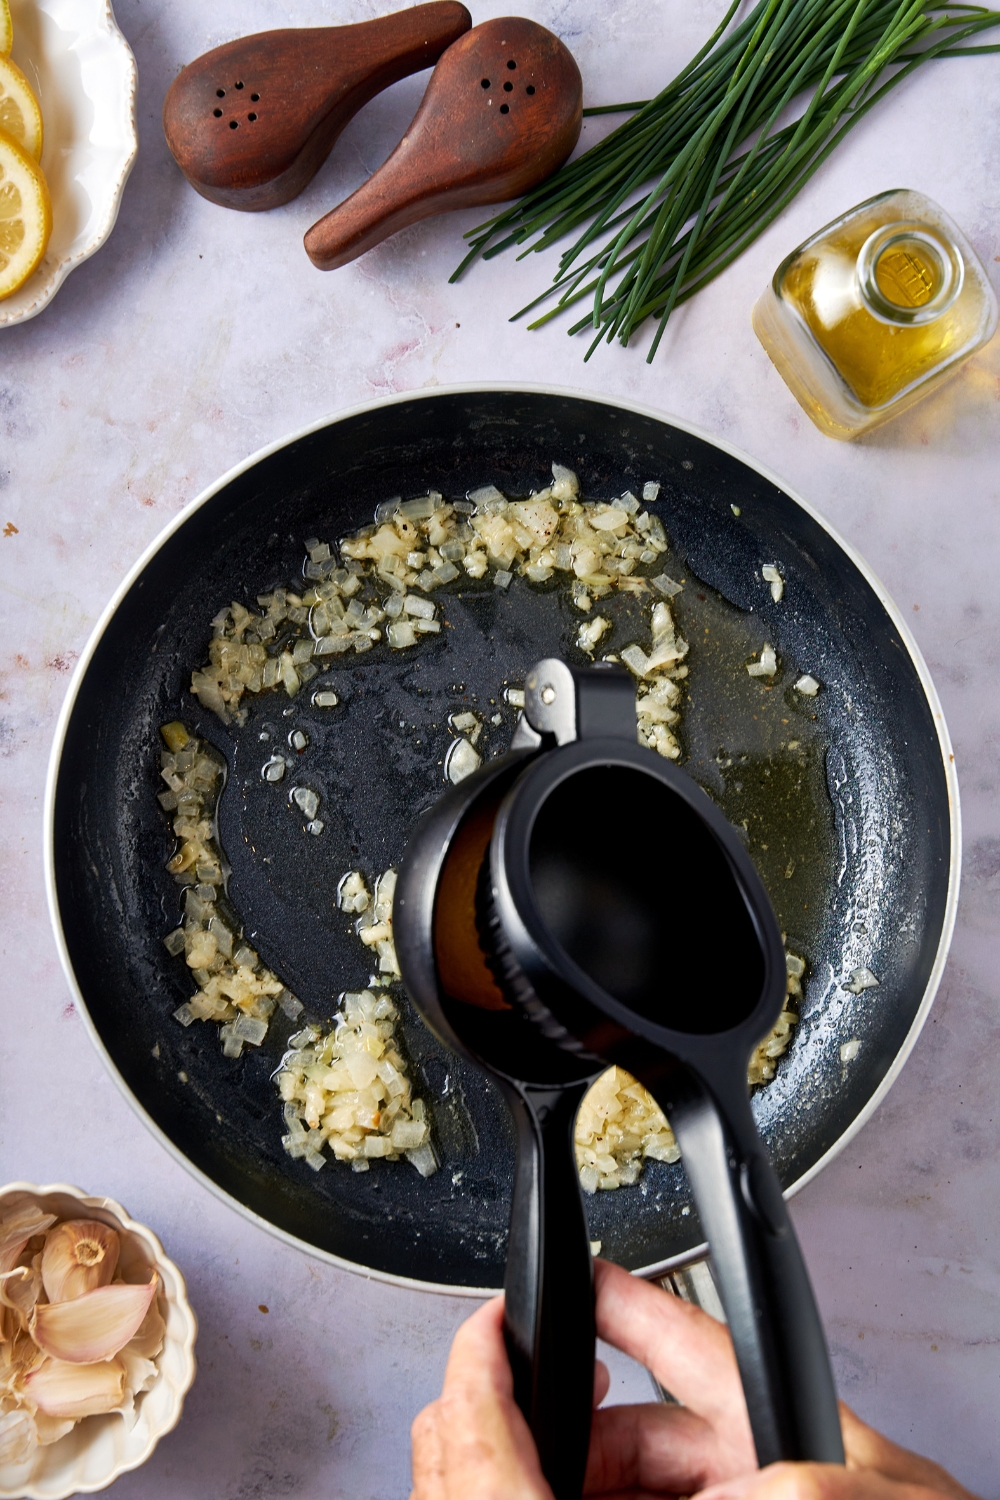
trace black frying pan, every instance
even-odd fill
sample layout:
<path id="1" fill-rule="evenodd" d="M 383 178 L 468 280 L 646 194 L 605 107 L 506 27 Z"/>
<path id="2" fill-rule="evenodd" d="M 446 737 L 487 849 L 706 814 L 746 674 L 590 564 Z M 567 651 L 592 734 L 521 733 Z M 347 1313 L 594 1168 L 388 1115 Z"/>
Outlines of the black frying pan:
<path id="1" fill-rule="evenodd" d="M 359 866 L 372 875 L 398 860 L 413 820 L 442 793 L 448 714 L 469 704 L 502 716 L 479 743 L 488 757 L 507 750 L 515 719 L 501 692 L 542 655 L 572 655 L 577 615 L 528 587 L 455 586 L 438 595 L 449 628 L 409 652 L 373 651 L 329 670 L 341 706 L 323 711 L 262 694 L 242 730 L 224 726 L 185 691 L 219 607 L 300 575 L 305 536 L 334 540 L 369 520 L 380 500 L 437 488 L 454 499 L 487 482 L 521 495 L 545 483 L 553 459 L 575 468 L 591 499 L 660 482 L 656 505 L 672 543 L 666 570 L 686 583 L 675 609 L 690 646 L 690 691 L 681 730 L 686 766 L 745 833 L 789 943 L 810 965 L 795 1041 L 774 1082 L 754 1095 L 754 1115 L 786 1190 L 801 1185 L 866 1120 L 907 1056 L 933 998 L 953 922 L 958 870 L 958 795 L 941 711 L 917 650 L 878 584 L 810 511 L 744 460 L 652 413 L 558 392 L 484 389 L 392 398 L 321 425 L 247 463 L 189 509 L 140 563 L 101 622 L 74 680 L 56 738 L 48 803 L 50 897 L 65 960 L 100 1048 L 149 1123 L 216 1192 L 310 1250 L 375 1274 L 450 1290 L 495 1288 L 502 1280 L 514 1147 L 508 1113 L 493 1087 L 440 1046 L 411 1013 L 404 1034 L 419 1090 L 432 1100 L 441 1171 L 424 1180 L 406 1162 L 378 1164 L 360 1176 L 331 1163 L 319 1174 L 285 1156 L 272 1075 L 291 1027 L 277 1018 L 262 1048 L 225 1060 L 213 1025 L 178 1026 L 170 1014 L 190 993 L 184 966 L 161 945 L 179 915 L 178 889 L 165 870 L 170 830 L 156 802 L 158 725 L 179 716 L 223 751 L 230 770 L 220 809 L 220 837 L 233 868 L 230 890 L 254 945 L 319 1020 L 330 1018 L 339 991 L 365 983 L 367 963 L 332 897 L 343 871 Z M 649 1162 L 638 1185 L 588 1199 L 589 1231 L 607 1256 L 647 1273 L 693 1258 L 703 1239 L 681 1166 Z M 260 775 L 263 727 L 274 735 L 300 725 L 310 734 L 309 783 L 323 793 L 326 830 L 310 839 Z M 784 673 L 769 690 L 741 669 L 766 641 L 776 645 Z M 622 646 L 639 632 L 627 599 L 601 603 L 616 625 L 601 649 Z M 777 562 L 787 584 L 776 605 L 759 570 Z M 878 975 L 880 987 L 855 993 L 843 987 L 860 966 Z M 807 670 L 824 684 L 811 701 L 790 687 Z M 861 1043 L 852 1061 L 840 1058 L 846 1042 Z"/>

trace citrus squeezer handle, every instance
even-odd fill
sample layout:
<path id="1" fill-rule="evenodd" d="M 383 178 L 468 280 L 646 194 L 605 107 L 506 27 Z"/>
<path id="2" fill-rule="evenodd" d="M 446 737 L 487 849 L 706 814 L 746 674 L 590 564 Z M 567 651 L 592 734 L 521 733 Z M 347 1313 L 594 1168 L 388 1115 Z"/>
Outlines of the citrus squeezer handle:
<path id="1" fill-rule="evenodd" d="M 515 1398 L 532 1431 L 545 1476 L 557 1500 L 578 1500 L 582 1493 L 591 1429 L 596 1335 L 592 1259 L 573 1145 L 573 1123 L 587 1083 L 553 1090 L 503 1086 L 517 1126 L 517 1159 L 505 1277 L 505 1338 L 513 1373 Z"/>
<path id="2" fill-rule="evenodd" d="M 688 1086 L 675 1089 L 667 1113 L 675 1133 L 708 1242 L 719 1293 L 733 1339 L 760 1467 L 781 1460 L 844 1463 L 844 1454 L 836 1392 L 823 1329 L 805 1264 L 776 1175 L 757 1131 L 746 1090 L 745 1067 L 729 1086 L 715 1079 L 712 1089 L 689 1074 Z"/>

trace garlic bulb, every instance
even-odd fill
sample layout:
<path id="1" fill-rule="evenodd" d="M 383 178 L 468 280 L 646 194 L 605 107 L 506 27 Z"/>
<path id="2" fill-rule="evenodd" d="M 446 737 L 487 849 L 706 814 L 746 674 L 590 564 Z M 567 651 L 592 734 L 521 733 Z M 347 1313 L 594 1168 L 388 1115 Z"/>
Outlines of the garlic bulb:
<path id="1" fill-rule="evenodd" d="M 66 1362 L 50 1357 L 26 1379 L 25 1388 L 29 1397 L 43 1413 L 51 1417 L 76 1420 L 83 1417 L 112 1411 L 123 1399 L 125 1376 L 125 1368 L 121 1360 L 115 1359 L 86 1364 Z"/>
<path id="2" fill-rule="evenodd" d="M 156 1273 L 146 1286 L 123 1283 L 98 1288 L 66 1302 L 36 1305 L 28 1329 L 38 1347 L 57 1360 L 80 1364 L 109 1360 L 134 1336 L 143 1322 L 156 1292 L 159 1278 Z"/>
<path id="3" fill-rule="evenodd" d="M 110 1283 L 118 1262 L 120 1243 L 116 1231 L 97 1221 L 71 1220 L 60 1224 L 46 1236 L 41 1265 L 42 1282 L 49 1303 L 67 1302 Z"/>

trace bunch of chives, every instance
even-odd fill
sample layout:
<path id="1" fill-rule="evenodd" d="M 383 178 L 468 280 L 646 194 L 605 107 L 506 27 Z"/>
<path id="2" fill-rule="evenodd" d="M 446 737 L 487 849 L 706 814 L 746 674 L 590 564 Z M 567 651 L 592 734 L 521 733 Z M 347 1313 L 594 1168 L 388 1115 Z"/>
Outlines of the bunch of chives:
<path id="1" fill-rule="evenodd" d="M 647 359 L 652 360 L 672 310 L 704 287 L 764 231 L 868 110 L 928 59 L 1000 51 L 998 45 L 960 45 L 1000 23 L 1000 13 L 977 5 L 909 0 L 758 0 L 744 20 L 729 29 L 742 0 L 734 0 L 715 33 L 676 78 L 654 100 L 587 110 L 588 114 L 632 111 L 631 119 L 498 216 L 466 234 L 472 245 L 452 281 L 472 262 L 534 239 L 519 259 L 578 232 L 574 243 L 561 256 L 553 285 L 514 317 L 519 318 L 554 296 L 556 304 L 528 326 L 536 328 L 588 296 L 593 309 L 568 332 L 595 331 L 586 358 L 602 340 L 626 343 L 650 317 L 658 323 Z M 794 99 L 811 90 L 802 116 L 780 129 L 776 123 Z"/>

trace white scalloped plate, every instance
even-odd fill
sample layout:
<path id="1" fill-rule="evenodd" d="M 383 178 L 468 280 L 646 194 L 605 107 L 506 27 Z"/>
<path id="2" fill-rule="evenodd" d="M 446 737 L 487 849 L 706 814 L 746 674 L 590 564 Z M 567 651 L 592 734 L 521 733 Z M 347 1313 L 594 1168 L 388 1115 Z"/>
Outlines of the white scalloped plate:
<path id="1" fill-rule="evenodd" d="M 46 306 L 70 271 L 102 246 L 114 226 L 126 181 L 138 150 L 136 115 L 137 70 L 133 54 L 117 25 L 110 0 L 11 0 L 14 38 L 11 56 L 27 77 L 41 104 L 44 128 L 42 167 L 48 180 L 53 206 L 53 231 L 43 262 L 20 290 L 0 303 L 0 327 L 13 325 L 37 315 Z"/>
<path id="2" fill-rule="evenodd" d="M 133 1220 L 115 1199 L 87 1195 L 67 1184 L 39 1185 L 16 1181 L 0 1188 L 0 1217 L 28 1200 L 62 1219 L 86 1217 L 99 1220 L 118 1230 L 121 1238 L 121 1262 L 127 1280 L 147 1281 L 154 1267 L 160 1276 L 159 1306 L 166 1323 L 163 1351 L 156 1358 L 158 1373 L 149 1390 L 137 1397 L 135 1425 L 129 1429 L 116 1413 L 86 1418 L 55 1444 L 40 1448 L 26 1465 L 0 1469 L 0 1500 L 67 1500 L 70 1496 L 98 1491 L 147 1460 L 161 1438 L 176 1426 L 195 1373 L 194 1347 L 198 1324 L 187 1298 L 185 1281 L 178 1267 L 167 1257 L 157 1236 L 147 1227 Z"/>

